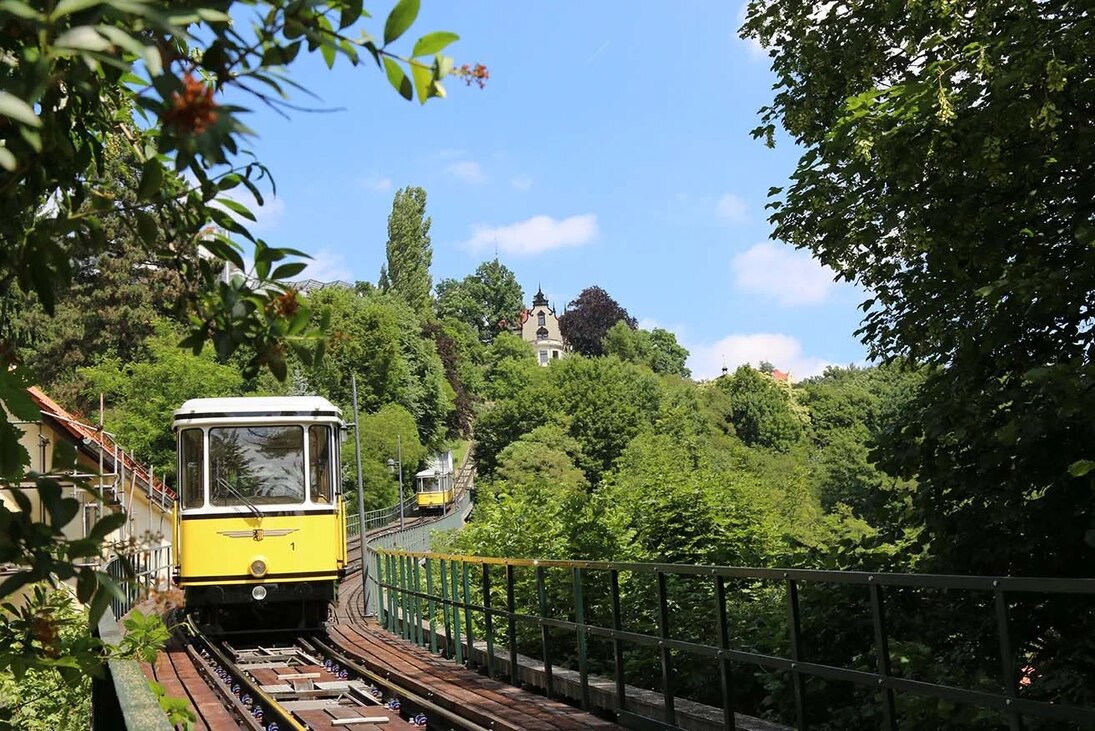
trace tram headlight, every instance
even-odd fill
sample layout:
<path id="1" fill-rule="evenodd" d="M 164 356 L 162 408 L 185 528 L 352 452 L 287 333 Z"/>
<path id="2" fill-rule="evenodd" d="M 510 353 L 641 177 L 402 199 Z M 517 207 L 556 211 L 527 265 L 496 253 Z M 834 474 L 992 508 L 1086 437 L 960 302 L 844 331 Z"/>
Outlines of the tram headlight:
<path id="1" fill-rule="evenodd" d="M 261 601 L 265 599 L 267 595 L 267 591 L 266 587 L 262 585 L 257 585 L 252 590 L 252 596 L 255 601 Z"/>
<path id="2" fill-rule="evenodd" d="M 264 560 L 260 559 L 255 559 L 250 565 L 250 571 L 251 575 L 257 578 L 264 576 L 267 572 L 267 566 Z"/>

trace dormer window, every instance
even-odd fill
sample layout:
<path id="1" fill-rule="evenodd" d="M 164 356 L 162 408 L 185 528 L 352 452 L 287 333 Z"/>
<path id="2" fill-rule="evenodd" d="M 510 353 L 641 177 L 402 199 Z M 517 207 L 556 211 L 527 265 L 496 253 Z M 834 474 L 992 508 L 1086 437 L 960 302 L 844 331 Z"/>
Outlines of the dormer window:
<path id="1" fill-rule="evenodd" d="M 545 326 L 546 320 L 545 313 L 541 312 L 538 315 L 538 320 L 537 324 L 541 327 Z"/>
<path id="2" fill-rule="evenodd" d="M 540 327 L 536 332 L 536 336 L 537 340 L 542 340 L 547 339 L 549 335 L 548 330 L 544 327 Z"/>

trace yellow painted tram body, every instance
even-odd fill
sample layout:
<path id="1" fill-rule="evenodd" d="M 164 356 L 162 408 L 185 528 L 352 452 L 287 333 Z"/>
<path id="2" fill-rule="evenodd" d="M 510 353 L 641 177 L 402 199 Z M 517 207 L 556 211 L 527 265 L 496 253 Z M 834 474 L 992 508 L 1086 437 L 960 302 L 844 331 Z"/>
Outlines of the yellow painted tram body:
<path id="1" fill-rule="evenodd" d="M 452 457 L 451 452 L 445 452 L 428 460 L 426 468 L 416 473 L 416 502 L 420 512 L 443 512 L 455 501 L 455 489 Z"/>
<path id="2" fill-rule="evenodd" d="M 212 625 L 253 627 L 264 626 L 315 626 L 325 619 L 346 565 L 346 533 L 339 480 L 341 417 L 338 408 L 317 396 L 190 399 L 174 415 L 178 449 L 178 500 L 175 539 L 177 562 L 174 579 L 185 592 L 187 608 Z"/>

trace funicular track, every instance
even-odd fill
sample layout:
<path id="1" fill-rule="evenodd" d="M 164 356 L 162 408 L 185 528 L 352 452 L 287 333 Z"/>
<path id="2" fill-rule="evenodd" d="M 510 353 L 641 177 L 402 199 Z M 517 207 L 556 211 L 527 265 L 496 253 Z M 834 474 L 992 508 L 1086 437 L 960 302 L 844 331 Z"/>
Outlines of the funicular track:
<path id="1" fill-rule="evenodd" d="M 347 641 L 339 631 L 329 635 L 321 630 L 216 637 L 203 634 L 189 618 L 178 627 L 167 650 L 159 654 L 155 662 L 144 666 L 145 675 L 161 684 L 169 696 L 184 699 L 197 716 L 195 730 L 240 728 L 255 731 L 286 731 L 290 729 L 352 729 L 357 731 L 423 729 L 482 731 L 521 728 L 489 718 L 484 726 L 475 721 L 483 717 L 450 700 L 441 702 L 418 680 L 379 668 L 368 668 L 357 655 L 355 643 Z M 341 598 L 330 620 L 332 627 L 364 621 L 359 537 L 349 540 L 347 575 L 340 588 Z M 410 530 L 438 520 L 438 515 L 411 515 L 404 521 L 403 530 Z M 457 495 L 461 495 L 470 486 L 470 456 L 458 478 Z M 390 525 L 368 531 L 368 537 L 374 538 L 401 531 L 399 527 Z"/>
<path id="2" fill-rule="evenodd" d="M 386 729 L 462 729 L 478 731 L 488 728 L 463 718 L 459 708 L 444 707 L 407 685 L 417 685 L 392 674 L 374 672 L 345 654 L 322 630 L 293 637 L 284 632 L 215 638 L 199 633 L 187 622 L 188 634 L 176 633 L 171 650 L 160 654 L 152 670 L 169 695 L 186 698 L 198 716 L 197 729 L 241 728 L 256 731 L 286 731 L 290 729 L 355 729 L 367 731 Z"/>

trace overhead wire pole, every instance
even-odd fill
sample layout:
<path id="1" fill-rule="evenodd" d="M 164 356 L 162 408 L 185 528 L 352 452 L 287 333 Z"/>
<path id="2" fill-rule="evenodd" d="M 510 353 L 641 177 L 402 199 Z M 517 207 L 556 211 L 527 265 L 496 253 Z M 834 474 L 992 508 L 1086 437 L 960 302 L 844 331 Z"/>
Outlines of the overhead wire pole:
<path id="1" fill-rule="evenodd" d="M 357 503 L 359 522 L 359 545 L 362 576 L 363 616 L 368 616 L 369 602 L 369 564 L 367 560 L 367 555 L 365 537 L 365 517 L 363 493 L 360 436 L 359 430 L 358 403 L 356 384 L 356 374 L 352 374 L 351 378 L 354 419 L 355 447 L 355 454 L 357 474 Z"/>

